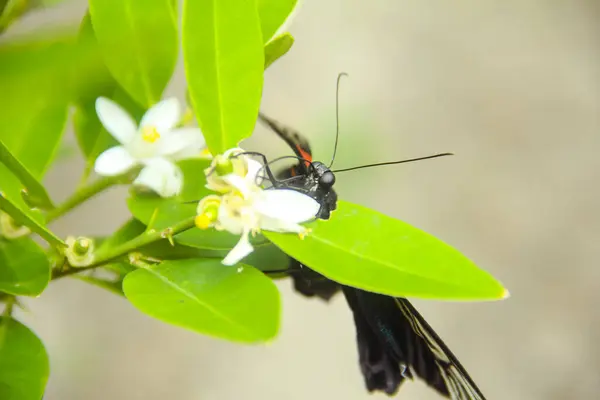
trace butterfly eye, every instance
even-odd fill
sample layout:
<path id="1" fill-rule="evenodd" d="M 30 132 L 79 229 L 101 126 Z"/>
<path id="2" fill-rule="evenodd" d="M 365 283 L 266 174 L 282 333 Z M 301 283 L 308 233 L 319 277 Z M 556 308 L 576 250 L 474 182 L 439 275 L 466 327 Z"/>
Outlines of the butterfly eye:
<path id="1" fill-rule="evenodd" d="M 319 185 L 323 188 L 331 188 L 335 183 L 335 176 L 333 172 L 329 171 L 323 173 L 319 179 Z"/>

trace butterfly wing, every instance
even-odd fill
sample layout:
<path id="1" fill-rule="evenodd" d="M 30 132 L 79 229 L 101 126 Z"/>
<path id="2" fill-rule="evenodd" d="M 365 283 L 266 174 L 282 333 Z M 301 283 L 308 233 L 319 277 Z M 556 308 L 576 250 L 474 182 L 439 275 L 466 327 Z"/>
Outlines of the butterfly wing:
<path id="1" fill-rule="evenodd" d="M 453 400 L 485 400 L 483 395 L 454 355 L 408 300 L 401 298 L 395 298 L 340 285 L 303 265 L 297 260 L 291 259 L 290 268 L 295 290 L 308 297 L 318 297 L 328 301 L 341 288 L 353 313 L 357 334 L 359 362 L 366 386 L 369 391 L 382 391 L 390 395 L 395 394 L 404 381 L 416 375 L 442 395 Z M 290 146 L 297 156 L 312 163 L 312 153 L 307 140 L 294 130 L 260 113 L 259 118 Z M 285 179 L 293 176 L 304 175 L 308 178 L 307 164 L 302 161 L 290 168 L 280 172 L 277 177 Z M 336 197 L 332 197 L 333 203 L 324 205 L 335 210 Z M 296 181 L 293 185 L 303 186 L 303 181 Z M 331 189 L 331 194 L 335 196 L 335 192 Z"/>
<path id="2" fill-rule="evenodd" d="M 401 298 L 395 298 L 343 286 L 343 292 L 353 312 L 357 330 L 357 338 L 359 353 L 359 360 L 367 387 L 370 391 L 380 390 L 390 394 L 395 393 L 406 378 L 412 379 L 415 374 L 442 395 L 453 400 L 485 400 L 484 396 L 455 356 L 408 300 Z"/>
<path id="3" fill-rule="evenodd" d="M 312 162 L 312 152 L 309 144 L 306 138 L 303 137 L 298 131 L 271 118 L 262 113 L 259 113 L 259 119 L 268 126 L 281 138 L 287 143 L 297 156 L 305 159 Z"/>
<path id="4" fill-rule="evenodd" d="M 305 266 L 297 260 L 290 258 L 290 275 L 293 281 L 294 289 L 298 292 L 307 297 L 317 297 L 328 302 L 340 289 L 340 285 Z"/>

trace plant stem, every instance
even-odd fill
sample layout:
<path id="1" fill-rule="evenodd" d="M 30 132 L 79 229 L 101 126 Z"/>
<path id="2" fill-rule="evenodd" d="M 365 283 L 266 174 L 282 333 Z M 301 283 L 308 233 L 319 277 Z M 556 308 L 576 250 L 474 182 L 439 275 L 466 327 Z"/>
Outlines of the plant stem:
<path id="1" fill-rule="evenodd" d="M 166 239 L 191 228 L 195 227 L 195 216 L 180 222 L 168 228 L 159 231 L 151 229 L 132 239 L 122 244 L 104 251 L 97 253 L 92 264 L 82 268 L 76 268 L 70 267 L 62 271 L 56 272 L 52 275 L 52 280 L 58 279 L 70 275 L 96 268 L 106 264 L 115 259 L 129 254 L 142 247 L 155 242 Z"/>
<path id="2" fill-rule="evenodd" d="M 61 204 L 47 213 L 46 219 L 48 223 L 62 216 L 91 198 L 112 186 L 118 184 L 122 184 L 131 181 L 133 173 L 129 172 L 128 173 L 114 177 L 105 177 L 97 180 L 91 184 L 84 186 L 77 190 L 74 194 Z"/>

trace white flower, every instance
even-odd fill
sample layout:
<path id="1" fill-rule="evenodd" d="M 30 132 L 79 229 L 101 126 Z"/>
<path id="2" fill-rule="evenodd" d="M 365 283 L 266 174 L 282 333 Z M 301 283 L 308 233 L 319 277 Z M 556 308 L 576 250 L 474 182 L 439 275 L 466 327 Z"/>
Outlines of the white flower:
<path id="1" fill-rule="evenodd" d="M 226 265 L 235 265 L 254 250 L 250 242 L 250 235 L 257 235 L 261 230 L 296 233 L 302 237 L 308 230 L 301 223 L 314 219 L 320 208 L 320 204 L 309 196 L 291 189 L 275 189 L 263 190 L 257 183 L 257 176 L 263 165 L 245 155 L 242 149 L 235 148 L 215 157 L 210 167 L 205 170 L 207 177 L 207 187 L 222 194 L 221 196 L 213 195 L 207 196 L 199 202 L 197 210 L 196 226 L 201 229 L 213 227 L 218 230 L 225 230 L 240 237 L 239 241 L 221 262 Z"/>
<path id="2" fill-rule="evenodd" d="M 319 203 L 305 194 L 289 189 L 281 189 L 265 190 L 255 187 L 252 191 L 244 194 L 240 192 L 231 192 L 220 197 L 216 196 L 209 196 L 201 201 L 198 206 L 197 226 L 203 229 L 213 226 L 219 230 L 225 230 L 233 234 L 240 235 L 240 239 L 236 245 L 221 262 L 225 265 L 234 265 L 253 251 L 253 247 L 250 243 L 250 234 L 254 235 L 263 230 L 278 232 L 289 232 L 303 235 L 308 231 L 300 223 L 314 219 L 320 208 Z"/>
<path id="3" fill-rule="evenodd" d="M 148 187 L 164 197 L 172 196 L 179 193 L 183 184 L 183 178 L 181 170 L 175 165 L 174 161 L 196 155 L 200 156 L 206 144 L 199 128 L 176 128 L 181 118 L 181 112 L 178 100 L 174 98 L 164 100 L 156 104 L 148 110 L 142 118 L 139 127 L 131 116 L 117 104 L 106 98 L 101 97 L 96 100 L 96 110 L 99 118 L 105 128 L 121 145 L 108 149 L 97 158 L 95 164 L 95 170 L 99 175 L 108 176 L 115 176 L 126 172 L 135 166 L 140 165 L 145 166 L 133 184 Z"/>
<path id="4" fill-rule="evenodd" d="M 221 193 L 226 193 L 236 188 L 230 182 L 231 179 L 244 179 L 244 187 L 254 187 L 257 183 L 257 175 L 262 168 L 262 164 L 244 155 L 244 150 L 240 148 L 233 148 L 220 155 L 215 156 L 212 161 L 211 166 L 204 171 L 206 175 L 207 181 L 206 187 L 211 190 Z"/>

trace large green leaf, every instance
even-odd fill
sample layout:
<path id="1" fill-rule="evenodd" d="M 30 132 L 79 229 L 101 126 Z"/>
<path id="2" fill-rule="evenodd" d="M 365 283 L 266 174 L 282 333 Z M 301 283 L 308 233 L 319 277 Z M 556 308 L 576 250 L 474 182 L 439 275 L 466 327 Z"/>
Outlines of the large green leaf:
<path id="1" fill-rule="evenodd" d="M 183 26 L 182 31 L 184 60 L 190 98 L 200 126 L 212 154 L 219 154 L 232 147 L 236 147 L 241 140 L 250 136 L 255 126 L 262 94 L 264 59 L 264 54 L 260 23 L 255 2 L 251 0 L 185 0 L 183 7 Z"/>
<path id="2" fill-rule="evenodd" d="M 276 246 L 270 243 L 266 243 L 255 247 L 254 251 L 241 261 L 245 264 L 253 266 L 258 269 L 265 272 L 274 271 L 282 271 L 289 268 L 290 257 Z"/>
<path id="3" fill-rule="evenodd" d="M 70 71 L 79 60 L 79 54 L 75 49 L 73 36 L 55 38 L 40 42 L 27 42 L 0 46 L 0 85 L 2 92 L 0 99 L 0 138 L 6 147 L 35 178 L 40 179 L 48 168 L 60 144 L 66 121 L 68 103 L 73 90 Z"/>
<path id="4" fill-rule="evenodd" d="M 62 137 L 66 120 L 68 102 L 73 92 L 71 72 L 81 60 L 81 53 L 75 49 L 73 36 L 62 36 L 39 41 L 0 45 L 0 85 L 2 92 L 0 99 L 0 139 L 17 162 L 27 170 L 30 176 L 40 182 L 54 158 Z M 28 226 L 51 243 L 60 244 L 59 240 L 44 227 L 43 219 L 24 202 L 21 193 L 25 188 L 18 179 L 3 163 L 0 167 L 0 207 L 19 222 Z"/>
<path id="5" fill-rule="evenodd" d="M 273 37 L 277 31 L 286 21 L 290 16 L 297 4 L 297 0 L 257 0 L 257 5 L 261 26 L 263 41 L 265 43 L 269 42 Z"/>
<path id="6" fill-rule="evenodd" d="M 103 53 L 105 62 L 114 77 L 125 90 L 141 105 L 147 108 L 160 100 L 161 96 L 173 73 L 177 59 L 178 48 L 176 3 L 171 0 L 89 0 L 93 28 Z"/>
<path id="7" fill-rule="evenodd" d="M 0 239 L 0 291 L 16 295 L 36 296 L 42 293 L 50 279 L 50 265 L 47 257 L 43 250 L 30 238 L 23 237 L 15 240 L 4 240 Z"/>
<path id="8" fill-rule="evenodd" d="M 77 94 L 75 102 L 75 111 L 73 115 L 74 130 L 79 145 L 87 162 L 86 173 L 90 171 L 96 158 L 105 150 L 119 143 L 109 134 L 98 119 L 95 108 L 96 99 L 101 96 L 110 98 L 130 113 L 133 117 L 139 121 L 146 110 L 127 94 L 112 76 L 106 67 L 88 14 L 84 18 L 81 24 L 78 39 L 78 44 L 88 55 L 86 62 L 77 72 Z"/>
<path id="9" fill-rule="evenodd" d="M 280 304 L 279 293 L 272 281 L 259 271 L 250 266 L 224 267 L 219 260 L 183 260 L 181 261 L 166 261 L 157 266 L 132 272 L 125 279 L 123 284 L 124 292 L 133 305 L 141 311 L 162 321 L 208 335 L 229 340 L 249 343 L 266 341 L 275 337 L 278 331 L 280 316 Z"/>
<path id="10" fill-rule="evenodd" d="M 14 319 L 6 317 L 0 317 L 0 400 L 40 400 L 43 396 L 45 387 L 49 374 L 49 362 L 47 353 L 41 341 L 31 330 Z"/>
<path id="11" fill-rule="evenodd" d="M 455 300 L 494 300 L 506 297 L 507 292 L 500 283 L 455 249 L 431 235 L 401 221 L 392 218 L 370 209 L 344 201 L 338 201 L 338 208 L 327 221 L 319 220 L 307 225 L 313 231 L 301 241 L 297 235 L 264 232 L 265 236 L 287 253 L 312 269 L 337 282 L 370 291 L 400 297 L 416 297 Z"/>
<path id="12" fill-rule="evenodd" d="M 283 33 L 285 34 L 279 35 L 272 40 L 266 45 L 264 50 L 265 54 L 265 64 L 264 68 L 267 69 L 271 64 L 284 55 L 288 52 L 294 43 L 294 39 L 292 35 L 288 33 Z"/>

